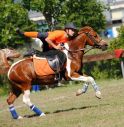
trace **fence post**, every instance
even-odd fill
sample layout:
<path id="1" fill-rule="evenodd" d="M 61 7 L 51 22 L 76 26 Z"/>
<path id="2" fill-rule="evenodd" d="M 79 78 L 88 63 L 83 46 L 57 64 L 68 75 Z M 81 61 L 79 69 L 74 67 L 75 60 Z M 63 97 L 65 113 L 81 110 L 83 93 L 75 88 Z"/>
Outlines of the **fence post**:
<path id="1" fill-rule="evenodd" d="M 124 65 L 123 58 L 120 58 L 121 65 L 122 75 L 124 79 Z"/>
<path id="2" fill-rule="evenodd" d="M 123 64 L 124 58 L 122 58 L 122 53 L 123 55 L 124 51 L 123 49 L 116 49 L 115 52 L 115 56 L 116 58 L 120 58 L 121 69 L 123 78 L 124 78 L 124 62 Z"/>

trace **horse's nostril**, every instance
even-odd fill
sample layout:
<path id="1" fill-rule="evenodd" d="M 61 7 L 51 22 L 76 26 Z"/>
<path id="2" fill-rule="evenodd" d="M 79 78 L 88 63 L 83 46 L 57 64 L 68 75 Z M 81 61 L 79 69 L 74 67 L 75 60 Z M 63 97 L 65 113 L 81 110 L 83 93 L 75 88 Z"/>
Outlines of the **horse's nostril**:
<path id="1" fill-rule="evenodd" d="M 101 47 L 102 51 L 103 51 L 107 50 L 108 46 L 109 45 L 105 45 Z"/>

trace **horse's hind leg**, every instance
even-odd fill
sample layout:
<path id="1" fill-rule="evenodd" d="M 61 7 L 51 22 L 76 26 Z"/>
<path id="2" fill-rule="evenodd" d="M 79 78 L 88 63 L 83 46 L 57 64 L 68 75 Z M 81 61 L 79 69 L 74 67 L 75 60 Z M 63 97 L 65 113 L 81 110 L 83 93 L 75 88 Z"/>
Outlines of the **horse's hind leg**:
<path id="1" fill-rule="evenodd" d="M 7 100 L 7 102 L 9 106 L 9 110 L 11 114 L 14 119 L 21 119 L 22 117 L 18 115 L 13 104 L 15 100 L 21 93 L 21 91 L 19 91 L 18 94 L 16 94 L 12 92 L 11 91 Z M 17 92 L 17 91 L 16 90 L 16 92 Z"/>
<path id="2" fill-rule="evenodd" d="M 30 97 L 30 90 L 25 90 L 23 96 L 23 101 L 26 105 L 30 107 L 30 109 L 36 113 L 36 115 L 40 116 L 44 116 L 46 115 L 33 104 L 31 103 L 30 99 L 29 95 Z"/>

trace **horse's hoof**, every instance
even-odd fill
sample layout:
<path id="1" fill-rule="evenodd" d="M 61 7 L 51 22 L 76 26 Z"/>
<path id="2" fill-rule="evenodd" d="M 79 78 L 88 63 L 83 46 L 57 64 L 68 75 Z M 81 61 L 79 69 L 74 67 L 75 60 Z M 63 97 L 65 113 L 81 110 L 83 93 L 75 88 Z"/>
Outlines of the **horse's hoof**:
<path id="1" fill-rule="evenodd" d="M 46 116 L 45 113 L 43 113 L 39 116 L 41 117 Z"/>
<path id="2" fill-rule="evenodd" d="M 24 119 L 22 118 L 24 117 L 20 116 L 16 119 Z"/>
<path id="3" fill-rule="evenodd" d="M 76 96 L 78 96 L 82 94 L 83 94 L 83 93 L 82 89 L 78 89 L 77 93 L 76 91 Z"/>
<path id="4" fill-rule="evenodd" d="M 97 91 L 96 94 L 95 94 L 98 99 L 101 99 L 101 92 L 99 91 Z"/>

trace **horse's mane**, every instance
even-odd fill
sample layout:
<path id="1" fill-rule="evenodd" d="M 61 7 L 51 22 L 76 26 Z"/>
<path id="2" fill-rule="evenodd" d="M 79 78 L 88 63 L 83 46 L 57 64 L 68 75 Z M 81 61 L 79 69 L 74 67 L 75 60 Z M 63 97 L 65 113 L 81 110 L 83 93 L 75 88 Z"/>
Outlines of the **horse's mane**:
<path id="1" fill-rule="evenodd" d="M 86 27 L 81 28 L 78 33 L 79 34 L 84 33 L 86 31 L 92 30 L 93 28 L 89 26 L 84 26 Z"/>

